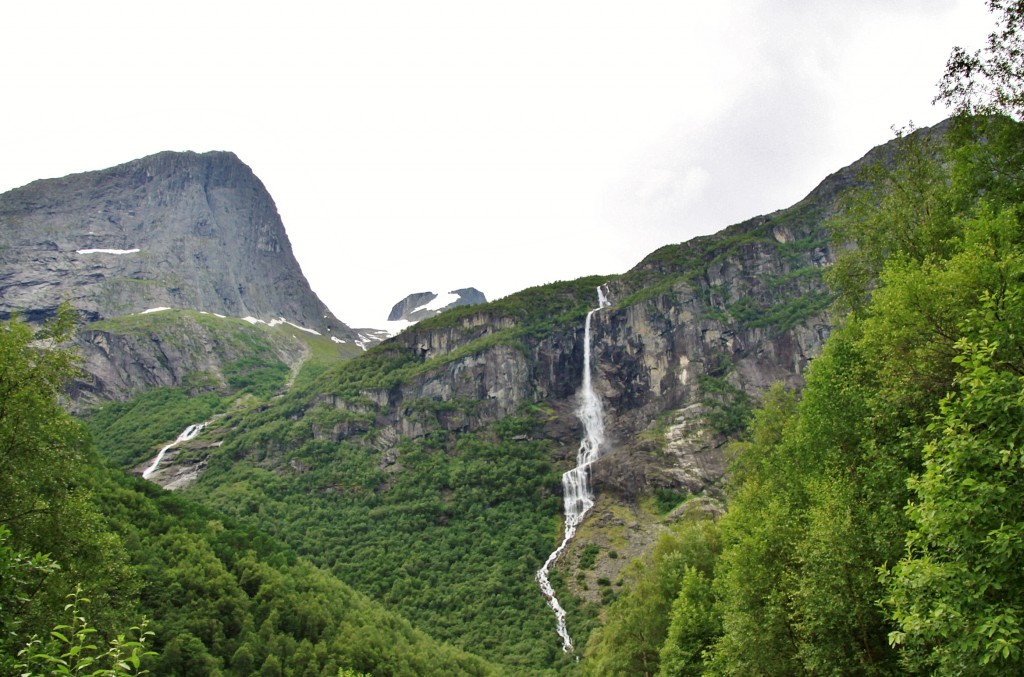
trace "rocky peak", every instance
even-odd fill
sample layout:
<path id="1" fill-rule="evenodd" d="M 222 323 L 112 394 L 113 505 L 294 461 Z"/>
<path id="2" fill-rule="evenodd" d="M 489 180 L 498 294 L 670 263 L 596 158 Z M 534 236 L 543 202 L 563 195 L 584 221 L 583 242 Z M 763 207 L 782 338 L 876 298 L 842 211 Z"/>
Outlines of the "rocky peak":
<path id="1" fill-rule="evenodd" d="M 231 152 L 163 152 L 108 169 L 36 181 L 0 196 L 0 318 L 16 312 L 31 320 L 44 320 L 66 299 L 89 321 L 133 314 L 160 307 L 201 311 L 268 322 L 279 319 L 345 340 L 355 340 L 352 330 L 334 317 L 309 286 L 294 255 L 273 199 L 251 169 Z"/>
<path id="2" fill-rule="evenodd" d="M 401 301 L 394 305 L 388 318 L 389 322 L 400 321 L 415 322 L 438 314 L 443 311 L 454 307 L 488 302 L 485 295 L 475 288 L 470 287 L 451 291 L 446 294 L 440 295 L 433 292 L 422 292 L 410 294 Z"/>

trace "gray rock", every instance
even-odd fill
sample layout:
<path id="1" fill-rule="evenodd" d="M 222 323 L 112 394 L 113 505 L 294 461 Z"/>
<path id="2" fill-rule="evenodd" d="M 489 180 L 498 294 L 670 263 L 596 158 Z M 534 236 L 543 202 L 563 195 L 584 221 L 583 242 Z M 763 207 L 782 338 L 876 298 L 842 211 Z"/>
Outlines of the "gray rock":
<path id="1" fill-rule="evenodd" d="M 439 308 L 425 307 L 438 298 L 438 294 L 431 292 L 420 292 L 411 294 L 401 301 L 394 305 L 388 317 L 388 321 L 396 321 L 403 320 L 414 322 L 436 315 L 448 309 L 461 306 L 486 303 L 487 299 L 483 293 L 471 287 L 451 291 L 447 293 L 457 295 L 457 299 Z"/>
<path id="2" fill-rule="evenodd" d="M 280 318 L 323 333 L 354 341 L 355 333 L 333 315 L 310 288 L 297 263 L 274 202 L 259 179 L 231 152 L 164 152 L 112 168 L 34 182 L 0 195 L 0 318 L 16 313 L 31 321 L 45 320 L 66 300 L 88 321 L 127 315 L 158 307 L 197 310 L 237 317 L 251 316 L 265 321 Z"/>

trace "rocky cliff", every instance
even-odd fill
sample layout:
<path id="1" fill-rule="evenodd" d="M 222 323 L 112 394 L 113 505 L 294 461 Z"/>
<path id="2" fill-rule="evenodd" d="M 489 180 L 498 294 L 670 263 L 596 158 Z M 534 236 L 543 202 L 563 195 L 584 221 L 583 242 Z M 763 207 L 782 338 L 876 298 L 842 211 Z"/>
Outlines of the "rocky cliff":
<path id="1" fill-rule="evenodd" d="M 273 200 L 255 174 L 233 154 L 228 152 L 192 153 L 164 152 L 108 169 L 38 181 L 0 195 L 0 317 L 16 312 L 32 321 L 46 319 L 64 301 L 70 302 L 87 322 L 121 316 L 159 307 L 203 311 L 241 318 L 248 316 L 266 321 L 279 318 L 346 340 L 356 339 L 351 329 L 337 319 L 311 290 L 295 258 Z"/>
<path id="2" fill-rule="evenodd" d="M 61 303 L 71 303 L 84 325 L 76 338 L 86 375 L 72 387 L 76 408 L 107 399 L 125 399 L 150 387 L 183 385 L 197 372 L 213 377 L 213 383 L 225 383 L 224 369 L 240 360 L 278 360 L 295 369 L 310 352 L 308 339 L 323 338 L 340 355 L 350 356 L 372 341 L 338 321 L 310 288 L 296 260 L 272 198 L 252 171 L 232 153 L 214 152 L 202 154 L 165 152 L 104 170 L 38 181 L 0 195 L 0 318 L 15 314 L 37 323 L 51 317 Z M 276 325 L 288 328 L 286 332 L 271 331 Z"/>
<path id="3" fill-rule="evenodd" d="M 835 205 L 836 183 L 851 180 L 848 171 L 833 177 L 795 207 L 744 222 L 719 234 L 658 250 L 623 276 L 565 287 L 577 310 L 572 323 L 536 330 L 528 320 L 499 302 L 423 322 L 393 340 L 434 368 L 379 396 L 390 415 L 387 424 L 403 435 L 417 432 L 402 420 L 403 403 L 425 398 L 437 401 L 475 401 L 473 415 L 461 418 L 456 426 L 473 428 L 514 412 L 525 403 L 548 401 L 557 413 L 550 427 L 570 460 L 579 437 L 574 397 L 582 377 L 583 314 L 597 303 L 596 285 L 603 283 L 613 305 L 593 316 L 595 386 L 603 398 L 611 437 L 608 451 L 595 467 L 597 486 L 631 500 L 660 486 L 690 492 L 717 491 L 724 469 L 721 445 L 740 427 L 761 393 L 778 380 L 799 387 L 803 369 L 820 350 L 831 329 L 826 310 L 831 298 L 820 275 L 834 258 L 823 223 Z M 542 305 L 526 292 L 523 305 Z M 454 419 L 449 415 L 443 425 L 451 430 Z"/>

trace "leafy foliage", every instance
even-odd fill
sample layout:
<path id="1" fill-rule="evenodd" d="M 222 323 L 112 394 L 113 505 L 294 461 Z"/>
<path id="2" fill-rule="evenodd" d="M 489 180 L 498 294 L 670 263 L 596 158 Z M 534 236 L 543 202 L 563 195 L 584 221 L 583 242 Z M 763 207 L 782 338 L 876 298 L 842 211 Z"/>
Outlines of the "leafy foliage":
<path id="1" fill-rule="evenodd" d="M 105 676 L 144 674 L 149 671 L 141 669 L 143 659 L 157 654 L 146 650 L 146 643 L 154 634 L 146 630 L 146 622 L 129 630 L 136 639 L 122 634 L 110 640 L 107 646 L 101 647 L 94 643 L 96 631 L 89 623 L 82 607 L 91 601 L 82 596 L 80 586 L 68 596 L 69 601 L 64 610 L 70 613 L 70 624 L 59 624 L 50 631 L 49 642 L 33 637 L 18 654 L 17 670 L 22 674 L 46 673 L 56 675 L 85 675 Z"/>
<path id="2" fill-rule="evenodd" d="M 140 480 L 110 469 L 95 456 L 81 427 L 59 407 L 57 397 L 71 370 L 71 355 L 53 345 L 65 339 L 71 323 L 65 320 L 34 335 L 25 324 L 13 320 L 0 328 L 0 453 L 5 453 L 0 527 L 0 674 L 139 674 L 151 670 L 159 674 L 336 674 L 340 671 L 401 675 L 483 675 L 492 672 L 486 661 L 433 641 L 397 615 L 387 611 L 267 537 L 224 520 L 222 516 Z M 196 415 L 183 391 L 163 391 L 118 412 L 138 424 L 149 410 L 171 409 L 188 418 Z M 179 426 L 159 419 L 137 437 L 108 412 L 100 412 L 93 422 L 108 420 L 97 432 L 98 439 L 120 443 L 161 436 L 160 425 Z M 151 626 L 120 632 L 141 609 L 153 619 Z M 75 590 L 66 606 L 61 603 L 66 590 Z M 82 606 L 92 598 L 89 617 Z"/>
<path id="3" fill-rule="evenodd" d="M 377 674 L 412 675 L 485 675 L 492 671 L 485 661 L 432 640 L 409 623 L 303 559 L 271 537 L 237 523 L 178 494 L 166 493 L 150 483 L 100 468 L 93 479 L 94 493 L 129 551 L 133 567 L 145 584 L 138 602 L 151 620 L 158 657 L 149 664 L 156 674 L 251 674 L 259 671 L 305 674 L 335 674 L 341 669 Z"/>
<path id="4" fill-rule="evenodd" d="M 789 418 L 773 415 L 777 432 L 767 436 L 763 416 L 754 427 L 755 439 L 740 452 L 730 510 L 721 527 L 726 544 L 715 578 L 723 634 L 709 654 L 709 668 L 726 673 L 756 670 L 773 674 L 826 671 L 896 673 L 904 666 L 934 670 L 930 661 L 950 650 L 964 668 L 964 653 L 923 633 L 920 580 L 892 593 L 899 576 L 877 577 L 878 568 L 900 559 L 906 538 L 917 541 L 908 518 L 939 518 L 934 509 L 900 515 L 890 508 L 910 502 L 907 484 L 931 453 L 937 429 L 931 422 L 941 399 L 960 385 L 957 338 L 978 331 L 963 319 L 975 316 L 991 293 L 1001 296 L 1019 280 L 1020 227 L 1014 211 L 995 207 L 989 200 L 968 202 L 950 173 L 934 165 L 934 154 L 915 149 L 908 168 L 898 168 L 887 191 L 851 230 L 849 222 L 838 232 L 857 235 L 861 249 L 849 255 L 856 265 L 836 267 L 835 276 L 852 291 L 854 314 L 829 340 L 824 354 L 813 363 L 801 401 Z M 878 603 L 889 598 L 893 615 L 887 619 Z M 915 659 L 901 647 L 929 647 Z M 1006 314 L 981 334 L 1006 324 Z M 933 605 L 930 610 L 940 618 L 946 613 Z M 900 574 L 913 569 L 908 559 Z"/>
<path id="5" fill-rule="evenodd" d="M 120 466 L 132 466 L 152 457 L 160 447 L 174 440 L 187 426 L 205 421 L 226 407 L 225 399 L 214 392 L 195 393 L 185 388 L 156 388 L 147 391 L 128 402 L 110 402 L 90 413 L 85 420 L 95 439 L 100 440 L 106 457 L 112 462 Z"/>
<path id="6" fill-rule="evenodd" d="M 1024 41 L 1020 28 L 1024 22 L 1024 5 L 1017 0 L 988 0 L 989 10 L 998 13 L 996 29 L 989 35 L 986 48 L 970 54 L 963 48 L 957 46 L 949 57 L 937 100 L 953 105 L 957 110 L 966 113 L 1008 112 L 1019 116 L 1024 109 Z"/>
<path id="7" fill-rule="evenodd" d="M 1024 496 L 1020 471 L 1024 436 L 1019 422 L 1024 419 L 1024 382 L 1019 329 L 1024 318 L 1020 292 L 1014 289 L 1001 296 L 987 295 L 983 309 L 970 319 L 970 331 L 979 338 L 965 337 L 958 342 L 958 389 L 946 397 L 931 430 L 937 435 L 925 448 L 925 471 L 911 483 L 919 499 L 907 507 L 914 526 L 907 538 L 908 553 L 885 576 L 890 593 L 886 601 L 900 627 L 891 634 L 891 642 L 905 648 L 905 663 L 914 669 L 949 674 L 984 674 L 994 669 L 1004 672 L 1018 671 L 1024 663 L 1024 629 L 1020 626 L 1024 607 L 1024 580 L 1019 566 L 1024 523 L 1020 510 Z"/>
<path id="8" fill-rule="evenodd" d="M 604 625 L 594 631 L 586 647 L 586 673 L 596 675 L 655 674 L 658 670 L 661 648 L 668 634 L 671 610 L 685 580 L 695 572 L 705 580 L 712 573 L 715 559 L 721 549 L 717 529 L 713 522 L 695 513 L 675 525 L 661 537 L 647 558 L 633 562 L 627 575 L 631 580 L 628 592 L 617 598 L 607 610 Z"/>
<path id="9" fill-rule="evenodd" d="M 74 319 L 65 308 L 52 324 L 36 332 L 16 319 L 0 324 L 0 465 L 4 468 L 0 478 L 0 670 L 10 670 L 12 659 L 32 635 L 41 635 L 59 623 L 64 595 L 80 584 L 96 602 L 96 631 L 108 635 L 124 625 L 132 614 L 131 602 L 137 586 L 118 538 L 106 528 L 99 513 L 91 503 L 83 469 L 98 461 L 88 446 L 82 427 L 58 405 L 60 390 L 73 373 L 73 356 L 59 346 L 67 340 Z"/>
<path id="10" fill-rule="evenodd" d="M 522 438 L 539 423 L 528 416 L 500 421 L 492 430 L 455 436 L 442 431 L 398 443 L 394 461 L 386 461 L 380 452 L 348 440 L 333 442 L 311 438 L 306 420 L 282 428 L 272 422 L 224 447 L 225 458 L 234 459 L 224 472 L 206 474 L 190 493 L 203 501 L 282 539 L 356 588 L 398 610 L 430 634 L 511 665 L 548 666 L 563 661 L 549 613 L 532 577 L 555 541 L 560 511 L 559 476 L 550 465 L 551 450 L 547 442 Z M 263 467 L 270 458 L 247 450 L 267 447 L 253 437 L 260 429 L 277 440 L 290 439 L 283 458 L 300 462 L 306 471 L 287 477 Z M 458 403 L 439 408 L 422 403 L 413 407 L 422 416 L 441 416 Z M 297 491 L 304 496 L 301 503 L 290 499 Z M 578 618 L 575 625 L 586 628 L 586 618 Z M 536 641 L 548 635 L 550 643 Z"/>

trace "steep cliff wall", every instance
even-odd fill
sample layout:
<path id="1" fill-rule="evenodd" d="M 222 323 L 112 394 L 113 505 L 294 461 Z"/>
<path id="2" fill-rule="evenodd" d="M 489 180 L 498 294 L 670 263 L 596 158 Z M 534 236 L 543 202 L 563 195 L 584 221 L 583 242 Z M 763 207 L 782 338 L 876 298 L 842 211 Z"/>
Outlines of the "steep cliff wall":
<path id="1" fill-rule="evenodd" d="M 547 430 L 569 462 L 579 438 L 574 397 L 582 378 L 583 316 L 597 301 L 596 285 L 604 282 L 613 306 L 594 315 L 595 387 L 604 399 L 610 448 L 594 469 L 596 486 L 631 501 L 657 487 L 695 492 L 717 491 L 724 471 L 723 444 L 740 427 L 762 393 L 776 381 L 798 388 L 805 366 L 819 352 L 831 329 L 826 310 L 831 299 L 821 275 L 833 259 L 823 222 L 834 211 L 838 185 L 850 181 L 849 173 L 838 173 L 795 207 L 739 224 L 717 235 L 663 248 L 620 277 L 573 285 L 550 293 L 563 301 L 541 319 L 517 309 L 537 305 L 535 299 L 468 309 L 420 324 L 393 340 L 390 348 L 420 362 L 420 366 L 398 386 L 376 393 L 375 428 L 388 431 L 387 439 L 427 434 L 434 426 L 449 430 L 473 430 L 514 412 L 524 404 L 546 402 L 554 413 Z M 428 412 L 409 405 L 425 400 L 441 403 Z"/>
<path id="2" fill-rule="evenodd" d="M 198 310 L 234 317 L 250 316 L 264 320 L 282 317 L 302 326 L 350 340 L 356 338 L 350 329 L 335 318 L 311 290 L 296 261 L 273 200 L 255 174 L 233 154 L 225 152 L 195 153 L 164 152 L 104 170 L 38 181 L 0 195 L 0 317 L 16 312 L 33 321 L 49 317 L 61 302 L 68 301 L 89 321 L 118 317 L 157 307 Z"/>
<path id="3" fill-rule="evenodd" d="M 231 386 L 228 377 L 234 365 L 244 361 L 251 367 L 282 363 L 294 372 L 311 354 L 311 343 L 319 339 L 292 328 L 273 327 L 191 311 L 166 311 L 91 323 L 79 330 L 73 342 L 81 358 L 82 375 L 71 384 L 70 394 L 73 409 L 80 411 L 108 400 L 126 400 L 150 388 L 188 386 L 201 389 L 225 389 Z"/>
<path id="4" fill-rule="evenodd" d="M 165 152 L 104 170 L 39 181 L 0 195 L 0 318 L 16 313 L 33 322 L 50 318 L 61 303 L 71 303 L 85 325 L 76 338 L 86 374 L 71 390 L 77 408 L 106 399 L 125 399 L 149 387 L 183 385 L 198 371 L 223 381 L 223 366 L 243 358 L 280 359 L 293 367 L 305 354 L 304 342 L 267 332 L 256 344 L 275 343 L 278 356 L 243 340 L 250 326 L 230 319 L 247 318 L 266 327 L 284 320 L 334 342 L 339 357 L 357 353 L 357 333 L 335 318 L 310 288 L 299 267 L 272 199 L 254 173 L 232 153 L 214 152 L 202 154 Z M 156 308 L 171 308 L 175 323 L 140 314 Z M 208 312 L 206 322 L 186 311 Z"/>

